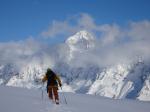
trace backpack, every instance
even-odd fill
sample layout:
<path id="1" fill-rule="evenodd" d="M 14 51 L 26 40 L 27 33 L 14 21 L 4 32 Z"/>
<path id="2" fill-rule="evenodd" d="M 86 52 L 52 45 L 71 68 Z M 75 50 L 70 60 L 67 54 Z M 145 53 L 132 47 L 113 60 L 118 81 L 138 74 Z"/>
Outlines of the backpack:
<path id="1" fill-rule="evenodd" d="M 56 78 L 56 74 L 52 71 L 47 71 L 46 75 L 48 79 L 47 84 L 47 92 L 48 90 L 48 86 L 58 86 L 58 84 Z"/>

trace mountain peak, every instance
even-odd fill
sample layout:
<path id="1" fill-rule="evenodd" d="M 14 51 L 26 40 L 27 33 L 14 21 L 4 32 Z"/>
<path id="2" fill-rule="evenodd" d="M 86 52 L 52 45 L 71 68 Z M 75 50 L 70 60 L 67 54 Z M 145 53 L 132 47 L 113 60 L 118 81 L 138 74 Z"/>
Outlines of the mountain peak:
<path id="1" fill-rule="evenodd" d="M 88 32 L 84 30 L 83 30 L 78 32 L 74 35 L 69 37 L 66 41 L 66 43 L 69 48 L 70 56 L 69 60 L 73 59 L 75 54 L 77 53 L 75 52 L 81 52 L 79 53 L 84 52 L 92 48 L 94 48 L 95 44 L 95 38 Z"/>
<path id="2" fill-rule="evenodd" d="M 81 40 L 83 38 L 88 40 L 89 39 L 94 39 L 92 35 L 88 32 L 85 30 L 83 30 L 76 33 L 76 35 L 78 35 Z"/>
<path id="3" fill-rule="evenodd" d="M 85 30 L 83 30 L 76 33 L 76 34 L 70 37 L 66 40 L 66 43 L 71 44 L 75 44 L 79 42 L 80 41 L 84 41 L 82 40 L 89 41 L 94 41 L 95 40 L 93 36 L 88 32 Z"/>
<path id="4" fill-rule="evenodd" d="M 93 34 L 91 34 L 85 30 L 83 30 L 78 32 L 74 35 L 72 36 L 71 36 L 66 40 L 66 44 L 70 47 L 70 49 L 74 51 L 75 50 L 83 50 L 94 47 L 95 38 L 91 35 Z"/>

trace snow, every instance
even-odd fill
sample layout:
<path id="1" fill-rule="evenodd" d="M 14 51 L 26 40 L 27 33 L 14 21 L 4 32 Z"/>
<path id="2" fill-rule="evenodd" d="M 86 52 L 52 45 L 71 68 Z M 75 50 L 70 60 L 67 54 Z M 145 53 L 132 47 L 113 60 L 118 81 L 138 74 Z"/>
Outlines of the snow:
<path id="1" fill-rule="evenodd" d="M 150 101 L 150 75 L 145 82 L 145 83 L 139 95 L 138 99 L 141 100 Z"/>
<path id="2" fill-rule="evenodd" d="M 84 44 L 85 46 L 85 47 L 89 48 L 94 46 L 91 46 L 95 43 L 92 44 L 93 41 L 94 43 L 95 39 L 91 34 L 86 31 L 83 30 L 83 31 L 78 32 L 74 35 L 70 37 L 66 40 L 66 43 L 69 45 L 75 45 L 75 44 L 79 46 L 79 45 Z M 78 43 L 83 42 L 80 44 Z"/>
<path id="3" fill-rule="evenodd" d="M 98 94 L 102 96 L 105 96 L 114 98 L 118 98 L 119 93 L 120 93 L 124 83 L 125 83 L 124 80 L 125 76 L 126 77 L 128 73 L 127 67 L 120 65 L 116 65 L 118 66 L 115 66 L 108 68 L 104 70 L 101 73 L 96 81 L 94 82 L 89 91 L 88 94 Z"/>
<path id="4" fill-rule="evenodd" d="M 45 90 L 44 93 L 44 97 L 42 100 L 41 94 L 41 90 L 30 90 L 18 88 L 7 87 L 1 86 L 0 89 L 0 111 L 3 112 L 149 112 L 150 108 L 150 102 L 143 102 L 135 100 L 114 100 L 107 98 L 95 96 L 87 95 L 83 94 L 63 93 L 59 93 L 61 102 L 60 105 L 57 105 L 53 103 L 48 99 Z M 64 98 L 63 96 L 64 94 L 66 98 L 68 103 L 66 105 L 64 102 Z"/>
<path id="5" fill-rule="evenodd" d="M 3 79 L 0 79 L 0 85 L 4 83 Z"/>
<path id="6" fill-rule="evenodd" d="M 78 32 L 74 35 L 68 38 L 65 43 L 66 43 L 69 48 L 69 60 L 73 59 L 76 52 L 80 52 L 80 53 L 93 48 L 95 44 L 95 39 L 91 34 L 84 30 L 79 32 Z"/>

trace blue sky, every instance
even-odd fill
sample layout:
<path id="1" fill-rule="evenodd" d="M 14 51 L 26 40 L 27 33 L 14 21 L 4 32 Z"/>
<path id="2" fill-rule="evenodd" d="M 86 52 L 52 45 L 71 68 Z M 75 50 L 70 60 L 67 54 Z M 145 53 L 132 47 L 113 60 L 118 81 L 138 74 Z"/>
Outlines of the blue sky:
<path id="1" fill-rule="evenodd" d="M 82 13 L 86 13 L 92 16 L 93 17 L 96 24 L 110 24 L 115 23 L 120 25 L 124 25 L 128 23 L 130 21 L 135 21 L 150 20 L 150 13 L 149 15 L 150 7 L 150 0 L 0 0 L 0 42 L 16 41 L 23 40 L 30 37 L 31 36 L 36 39 L 40 34 L 43 30 L 47 30 L 50 24 L 55 20 L 59 21 L 63 21 L 68 17 L 78 14 Z M 53 39 L 53 41 L 59 41 L 60 37 L 59 39 Z"/>

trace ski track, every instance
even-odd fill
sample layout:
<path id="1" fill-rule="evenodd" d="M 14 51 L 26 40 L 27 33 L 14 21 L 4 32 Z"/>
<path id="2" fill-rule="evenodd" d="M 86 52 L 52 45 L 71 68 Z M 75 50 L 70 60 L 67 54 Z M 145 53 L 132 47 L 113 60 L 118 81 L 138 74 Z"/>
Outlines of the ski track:
<path id="1" fill-rule="evenodd" d="M 49 99 L 45 91 L 43 99 L 41 97 L 41 103 L 44 103 L 46 105 L 45 109 L 42 110 L 41 108 L 40 112 L 74 112 L 67 106 L 69 105 L 65 104 L 64 99 L 62 95 L 62 94 L 59 93 L 60 100 L 60 104 L 58 105 L 54 104 L 56 103 L 50 100 Z M 35 103 L 38 104 L 40 103 Z"/>

